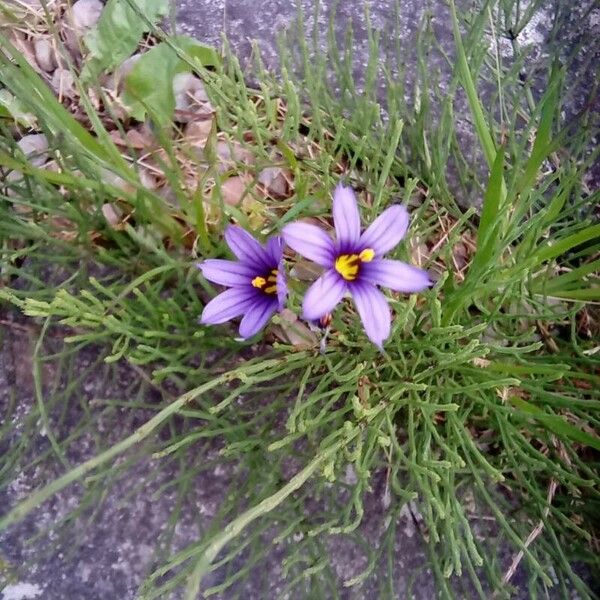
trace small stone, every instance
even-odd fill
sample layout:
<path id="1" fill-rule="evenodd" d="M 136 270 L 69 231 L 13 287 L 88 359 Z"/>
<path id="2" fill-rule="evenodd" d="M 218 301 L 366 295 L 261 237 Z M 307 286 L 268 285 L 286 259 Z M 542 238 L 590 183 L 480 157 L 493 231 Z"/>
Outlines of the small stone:
<path id="1" fill-rule="evenodd" d="M 106 184 L 125 191 L 131 188 L 130 186 L 125 180 L 108 169 L 102 168 L 100 171 L 100 178 L 102 182 Z"/>
<path id="2" fill-rule="evenodd" d="M 16 143 L 33 167 L 42 167 L 48 161 L 48 142 L 45 134 L 31 134 L 23 137 Z M 7 173 L 4 179 L 5 184 L 15 184 L 19 182 L 23 179 L 23 173 L 18 170 L 12 170 Z M 14 189 L 8 186 L 2 191 L 12 198 L 17 195 Z"/>
<path id="3" fill-rule="evenodd" d="M 103 3 L 99 0 L 77 0 L 72 6 L 71 12 L 73 25 L 79 31 L 92 28 L 99 20 L 103 8 Z"/>
<path id="4" fill-rule="evenodd" d="M 72 6 L 70 11 L 67 11 L 65 21 L 65 42 L 68 48 L 75 57 L 80 56 L 81 38 L 99 21 L 103 6 L 101 0 L 77 0 Z"/>
<path id="5" fill-rule="evenodd" d="M 179 73 L 174 77 L 172 86 L 175 100 L 176 121 L 186 123 L 194 120 L 198 114 L 211 114 L 214 110 L 207 95 L 202 81 L 191 73 Z"/>
<path id="6" fill-rule="evenodd" d="M 38 73 L 42 73 L 37 61 L 33 44 L 23 33 L 15 30 L 10 33 L 9 40 L 21 54 L 33 69 L 35 69 Z"/>
<path id="7" fill-rule="evenodd" d="M 155 177 L 151 173 L 149 170 L 143 167 L 138 167 L 138 174 L 141 184 L 146 188 L 150 190 L 155 190 L 157 187 L 157 181 Z"/>
<path id="8" fill-rule="evenodd" d="M 279 314 L 280 324 L 272 329 L 276 336 L 284 342 L 300 348 L 315 347 L 318 343 L 315 333 L 310 330 L 307 325 L 298 319 L 297 315 L 290 310 L 286 308 Z"/>
<path id="9" fill-rule="evenodd" d="M 75 81 L 73 75 L 69 70 L 61 68 L 57 68 L 52 75 L 51 84 L 59 99 L 66 98 L 71 98 L 75 97 L 76 93 Z"/>
<path id="10" fill-rule="evenodd" d="M 115 92 L 120 92 L 123 87 L 125 78 L 129 75 L 133 68 L 143 54 L 137 53 L 131 56 L 124 61 L 115 71 L 113 75 L 113 84 Z"/>
<path id="11" fill-rule="evenodd" d="M 57 66 L 56 54 L 52 43 L 46 38 L 38 38 L 33 43 L 34 51 L 36 60 L 40 68 L 46 72 L 52 72 Z"/>
<path id="12" fill-rule="evenodd" d="M 111 131 L 109 135 L 116 145 L 140 150 L 153 146 L 155 142 L 154 138 L 150 129 L 144 125 L 140 126 L 140 127 L 127 130 L 124 139 L 121 135 L 120 131 L 116 130 Z"/>
<path id="13" fill-rule="evenodd" d="M 115 204 L 109 203 L 103 204 L 101 209 L 102 213 L 106 220 L 109 226 L 113 229 L 118 230 L 123 229 L 122 212 Z"/>
<path id="14" fill-rule="evenodd" d="M 238 142 L 228 142 L 224 140 L 219 140 L 216 145 L 216 153 L 219 160 L 218 171 L 222 173 L 236 167 L 238 163 L 242 163 L 246 165 L 250 165 L 254 163 L 254 157 L 252 153 L 246 149 Z"/>
<path id="15" fill-rule="evenodd" d="M 208 120 L 198 120 L 189 122 L 184 129 L 184 141 L 197 151 L 198 157 L 202 158 L 204 150 L 212 129 L 212 119 Z"/>
<path id="16" fill-rule="evenodd" d="M 267 167 L 260 172 L 258 176 L 258 182 L 263 185 L 266 193 L 274 198 L 280 199 L 288 196 L 289 188 L 288 179 L 284 170 L 278 167 Z"/>
<path id="17" fill-rule="evenodd" d="M 44 134 L 31 134 L 23 137 L 16 143 L 34 167 L 41 167 L 47 160 L 47 151 L 49 146 L 47 138 Z"/>
<path id="18" fill-rule="evenodd" d="M 233 206 L 239 205 L 245 195 L 249 181 L 248 177 L 240 176 L 234 176 L 229 178 L 221 184 L 221 192 L 223 200 L 226 204 Z"/>

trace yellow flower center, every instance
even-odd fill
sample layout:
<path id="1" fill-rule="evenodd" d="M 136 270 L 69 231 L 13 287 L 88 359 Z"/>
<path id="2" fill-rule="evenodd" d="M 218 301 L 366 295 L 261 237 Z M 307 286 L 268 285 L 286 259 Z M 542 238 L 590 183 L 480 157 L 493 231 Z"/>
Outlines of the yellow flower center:
<path id="1" fill-rule="evenodd" d="M 252 286 L 259 289 L 268 294 L 275 294 L 277 290 L 276 282 L 278 273 L 276 269 L 273 269 L 270 274 L 266 277 L 258 276 L 254 278 L 251 282 Z"/>
<path id="2" fill-rule="evenodd" d="M 363 250 L 358 254 L 345 254 L 338 256 L 335 262 L 335 269 L 346 281 L 354 281 L 358 276 L 360 268 L 360 263 L 365 262 L 371 262 L 375 255 L 374 249 L 368 248 Z"/>

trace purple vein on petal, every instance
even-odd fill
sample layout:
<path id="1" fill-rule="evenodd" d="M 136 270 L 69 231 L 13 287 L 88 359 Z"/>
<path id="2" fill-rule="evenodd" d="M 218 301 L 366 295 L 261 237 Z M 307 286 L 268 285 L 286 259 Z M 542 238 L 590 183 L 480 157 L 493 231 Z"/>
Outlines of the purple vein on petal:
<path id="1" fill-rule="evenodd" d="M 266 251 L 271 260 L 273 265 L 278 265 L 281 261 L 283 257 L 284 244 L 283 240 L 281 236 L 276 235 L 271 237 L 267 240 L 266 247 Z"/>
<path id="2" fill-rule="evenodd" d="M 383 346 L 383 342 L 389 337 L 391 326 L 391 315 L 388 303 L 383 294 L 374 286 L 365 282 L 359 281 L 353 283 L 349 286 L 353 299 L 367 335 L 372 342 L 381 349 Z"/>
<path id="3" fill-rule="evenodd" d="M 198 265 L 204 277 L 211 282 L 230 287 L 235 287 L 248 286 L 257 274 L 256 269 L 244 263 L 222 259 L 207 259 Z"/>
<path id="4" fill-rule="evenodd" d="M 356 198 L 353 189 L 339 184 L 335 189 L 333 195 L 333 204 L 332 211 L 338 246 L 342 251 L 347 251 L 357 243 L 360 236 L 360 216 Z"/>
<path id="5" fill-rule="evenodd" d="M 419 292 L 428 288 L 432 283 L 427 272 L 417 267 L 399 261 L 388 259 L 376 259 L 371 262 L 362 265 L 360 276 L 363 281 L 389 288 L 395 291 L 407 293 Z"/>
<path id="6" fill-rule="evenodd" d="M 285 242 L 300 255 L 322 266 L 332 266 L 334 258 L 334 247 L 333 242 L 329 236 L 321 229 L 317 226 L 305 223 L 297 222 L 285 226 L 282 231 Z"/>
<path id="7" fill-rule="evenodd" d="M 246 288 L 231 288 L 223 292 L 210 301 L 204 308 L 200 321 L 203 324 L 220 324 L 239 316 L 249 309 L 256 302 L 259 297 L 259 293 L 255 288 L 250 287 Z"/>
<path id="8" fill-rule="evenodd" d="M 408 228 L 409 220 L 409 216 L 405 207 L 401 205 L 393 205 L 385 210 L 365 231 L 360 238 L 359 244 L 361 249 L 371 248 L 375 251 L 375 255 L 379 257 L 395 247 L 405 235 Z"/>
<path id="9" fill-rule="evenodd" d="M 253 336 L 264 327 L 267 322 L 276 310 L 278 305 L 277 300 L 273 297 L 269 298 L 263 297 L 248 309 L 241 321 L 239 329 L 240 336 L 244 338 L 249 338 Z"/>
<path id="10" fill-rule="evenodd" d="M 225 238 L 228 245 L 231 250 L 239 260 L 247 264 L 255 265 L 265 269 L 271 267 L 272 269 L 272 262 L 267 252 L 258 241 L 254 239 L 250 233 L 238 226 L 230 225 L 225 232 Z"/>
<path id="11" fill-rule="evenodd" d="M 287 296 L 288 292 L 286 276 L 284 268 L 283 262 L 280 262 L 277 271 L 276 281 L 277 291 L 278 310 L 283 310 Z"/>
<path id="12" fill-rule="evenodd" d="M 333 270 L 329 270 L 316 280 L 309 288 L 304 296 L 303 307 L 303 318 L 307 320 L 315 320 L 332 311 L 342 298 L 347 290 L 347 285 L 337 272 Z"/>

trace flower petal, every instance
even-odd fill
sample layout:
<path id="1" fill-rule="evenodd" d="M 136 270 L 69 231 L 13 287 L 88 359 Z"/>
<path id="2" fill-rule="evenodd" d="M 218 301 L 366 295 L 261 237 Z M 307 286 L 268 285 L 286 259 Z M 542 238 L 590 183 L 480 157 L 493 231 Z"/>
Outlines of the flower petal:
<path id="1" fill-rule="evenodd" d="M 405 235 L 408 228 L 409 220 L 409 216 L 405 207 L 401 205 L 393 205 L 385 210 L 365 231 L 360 238 L 359 245 L 361 250 L 367 248 L 371 248 L 375 251 L 375 255 L 379 257 L 395 247 Z"/>
<path id="2" fill-rule="evenodd" d="M 372 342 L 381 349 L 383 348 L 383 342 L 389 337 L 391 326 L 391 315 L 388 303 L 384 296 L 377 288 L 370 284 L 363 281 L 358 281 L 353 283 L 349 286 L 354 301 L 367 335 Z"/>
<path id="3" fill-rule="evenodd" d="M 276 282 L 277 292 L 278 310 L 282 310 L 284 307 L 288 292 L 286 276 L 284 269 L 283 262 L 281 262 L 277 270 Z"/>
<path id="4" fill-rule="evenodd" d="M 244 313 L 260 299 L 259 292 L 254 288 L 251 287 L 247 288 L 231 288 L 220 294 L 210 301 L 204 308 L 200 321 L 201 324 L 211 325 L 223 323 L 236 317 Z"/>
<path id="5" fill-rule="evenodd" d="M 225 230 L 225 238 L 227 243 L 231 250 L 240 261 L 250 265 L 255 266 L 259 269 L 264 269 L 275 268 L 276 263 L 271 260 L 270 256 L 260 243 L 249 233 L 240 227 L 231 225 Z"/>
<path id="6" fill-rule="evenodd" d="M 296 222 L 285 226 L 282 231 L 282 234 L 286 243 L 299 254 L 320 265 L 328 267 L 333 266 L 334 256 L 334 247 L 333 242 L 326 232 L 316 226 L 309 224 L 300 222 Z"/>
<path id="7" fill-rule="evenodd" d="M 246 339 L 253 336 L 262 329 L 273 314 L 277 309 L 277 300 L 274 298 L 263 297 L 258 300 L 245 314 L 241 321 L 239 329 L 240 336 Z"/>
<path id="8" fill-rule="evenodd" d="M 338 247 L 342 253 L 351 251 L 358 241 L 360 236 L 360 216 L 356 198 L 353 189 L 339 184 L 335 189 L 333 195 L 333 206 L 332 210 L 337 239 Z"/>
<path id="9" fill-rule="evenodd" d="M 268 239 L 266 246 L 266 250 L 267 254 L 271 257 L 273 265 L 278 265 L 281 261 L 283 256 L 284 244 L 283 240 L 281 236 L 273 236 Z"/>
<path id="10" fill-rule="evenodd" d="M 303 305 L 303 318 L 307 320 L 315 320 L 332 311 L 334 307 L 338 304 L 347 290 L 346 283 L 335 270 L 328 270 L 311 285 L 304 296 Z"/>
<path id="11" fill-rule="evenodd" d="M 250 285 L 253 278 L 261 274 L 254 268 L 244 263 L 234 261 L 219 259 L 208 259 L 198 264 L 198 267 L 206 279 L 215 283 L 230 287 L 238 287 Z"/>
<path id="12" fill-rule="evenodd" d="M 376 259 L 371 262 L 361 264 L 360 277 L 361 279 L 375 285 L 380 285 L 396 291 L 408 293 L 423 291 L 432 285 L 432 283 L 427 272 L 419 268 L 399 261 L 387 259 Z"/>

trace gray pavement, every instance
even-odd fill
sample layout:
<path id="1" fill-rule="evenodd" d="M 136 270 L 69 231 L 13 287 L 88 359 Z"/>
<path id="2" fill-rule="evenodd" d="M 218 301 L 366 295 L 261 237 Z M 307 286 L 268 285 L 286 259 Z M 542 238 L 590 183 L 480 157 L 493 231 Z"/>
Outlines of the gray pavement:
<path id="1" fill-rule="evenodd" d="M 369 52 L 367 20 L 363 0 L 338 1 L 328 0 L 177 0 L 177 26 L 180 32 L 189 34 L 209 44 L 220 46 L 223 35 L 243 66 L 250 67 L 253 43 L 257 46 L 266 67 L 276 72 L 279 66 L 278 40 L 284 36 L 293 56 L 298 32 L 297 20 L 298 8 L 302 9 L 302 21 L 311 51 L 322 55 L 327 52 L 329 23 L 332 18 L 338 47 L 343 49 L 346 32 L 350 26 L 354 34 L 353 53 L 353 72 L 357 82 L 361 82 L 368 62 Z M 536 4 L 538 8 L 518 34 L 510 30 L 496 30 L 501 58 L 505 67 L 509 69 L 513 62 L 512 36 L 527 59 L 520 75 L 530 81 L 536 100 L 544 93 L 550 56 L 556 56 L 569 68 L 564 84 L 564 113 L 567 121 L 575 119 L 583 108 L 590 105 L 600 117 L 600 94 L 590 95 L 600 74 L 600 2 L 593 0 L 578 2 L 557 2 L 553 0 L 540 0 Z M 444 0 L 369 0 L 367 4 L 371 26 L 381 35 L 380 61 L 394 73 L 402 72 L 405 79 L 407 102 L 412 102 L 417 74 L 416 38 L 424 19 L 428 19 L 441 49 L 432 48 L 425 58 L 429 70 L 435 73 L 439 81 L 438 89 L 430 91 L 434 119 L 436 111 L 436 94 L 444 96 L 452 77 L 452 69 L 443 53 L 451 59 L 454 55 L 454 44 L 448 2 Z M 460 93 L 456 96 L 454 108 L 457 135 L 466 158 L 471 164 L 482 166 L 483 159 L 471 120 L 465 95 Z M 591 190 L 600 187 L 600 163 L 590 169 L 587 182 Z M 479 90 L 484 103 L 495 93 L 494 81 L 481 84 Z M 478 3 L 471 0 L 456 0 L 459 15 L 464 16 Z M 467 194 L 466 202 L 476 204 L 481 200 L 469 190 L 455 186 L 457 195 Z M 385 110 L 385 84 L 380 80 L 379 95 Z M 533 1 L 513 3 L 519 5 L 521 17 Z M 398 38 L 402 51 L 399 65 L 395 49 Z"/>

